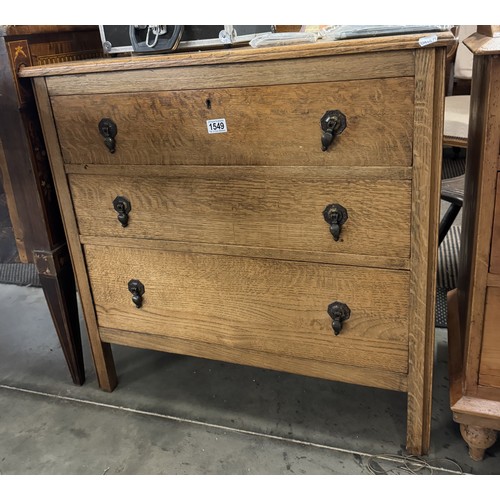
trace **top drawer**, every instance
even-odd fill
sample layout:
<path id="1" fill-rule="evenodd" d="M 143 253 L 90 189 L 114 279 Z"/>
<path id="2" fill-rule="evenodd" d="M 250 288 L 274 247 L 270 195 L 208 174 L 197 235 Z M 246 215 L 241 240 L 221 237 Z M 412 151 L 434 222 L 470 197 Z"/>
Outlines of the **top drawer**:
<path id="1" fill-rule="evenodd" d="M 414 82 L 412 77 L 382 79 L 215 89 L 108 94 L 52 96 L 52 103 L 64 161 L 68 163 L 120 164 L 221 165 L 346 165 L 411 166 L 412 158 Z M 322 151 L 321 117 L 329 110 L 340 110 L 346 117 L 347 126 L 326 151 Z M 116 149 L 112 154 L 105 145 L 97 127 L 102 118 L 110 118 L 116 125 Z M 209 133 L 206 120 L 225 119 L 225 132 Z"/>

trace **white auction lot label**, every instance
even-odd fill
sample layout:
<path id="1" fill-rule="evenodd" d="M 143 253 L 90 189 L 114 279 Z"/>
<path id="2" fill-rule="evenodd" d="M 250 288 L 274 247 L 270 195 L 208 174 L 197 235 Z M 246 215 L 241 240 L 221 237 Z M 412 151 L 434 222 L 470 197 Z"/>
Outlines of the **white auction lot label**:
<path id="1" fill-rule="evenodd" d="M 227 131 L 227 127 L 226 122 L 224 118 L 208 120 L 206 121 L 208 132 L 209 134 L 220 133 L 226 133 Z"/>

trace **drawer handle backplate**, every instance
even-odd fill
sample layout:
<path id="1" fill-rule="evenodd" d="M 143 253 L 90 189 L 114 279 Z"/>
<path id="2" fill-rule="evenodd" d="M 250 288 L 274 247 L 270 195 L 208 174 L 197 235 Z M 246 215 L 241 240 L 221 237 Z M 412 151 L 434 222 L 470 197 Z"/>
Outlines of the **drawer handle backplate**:
<path id="1" fill-rule="evenodd" d="M 348 212 L 342 205 L 338 204 L 331 204 L 326 206 L 323 212 L 324 219 L 330 226 L 330 231 L 335 241 L 338 241 L 340 237 L 341 227 L 348 219 Z"/>
<path id="2" fill-rule="evenodd" d="M 104 143 L 110 152 L 110 153 L 114 153 L 116 149 L 116 142 L 115 137 L 117 134 L 117 127 L 115 123 L 109 118 L 104 118 L 100 120 L 98 127 L 100 133 L 104 138 Z"/>
<path id="3" fill-rule="evenodd" d="M 131 205 L 130 201 L 126 198 L 122 196 L 117 196 L 113 201 L 113 206 L 118 215 L 117 217 L 122 226 L 123 227 L 127 227 L 129 219 L 128 215 L 131 210 Z"/>
<path id="4" fill-rule="evenodd" d="M 322 128 L 323 132 L 321 140 L 322 144 L 322 151 L 326 151 L 332 143 L 334 139 L 334 137 L 340 135 L 345 129 L 347 125 L 347 120 L 345 115 L 341 111 L 337 110 L 330 110 L 325 113 L 321 119 L 320 123 Z"/>
<path id="5" fill-rule="evenodd" d="M 132 295 L 132 300 L 138 309 L 142 306 L 143 299 L 143 295 L 145 291 L 144 285 L 138 280 L 133 279 L 128 282 L 128 289 Z"/>
<path id="6" fill-rule="evenodd" d="M 343 322 L 349 319 L 351 312 L 349 307 L 344 303 L 335 301 L 337 302 L 330 303 L 327 310 L 329 315 L 332 319 L 332 327 L 336 336 L 341 332 L 343 326 Z"/>

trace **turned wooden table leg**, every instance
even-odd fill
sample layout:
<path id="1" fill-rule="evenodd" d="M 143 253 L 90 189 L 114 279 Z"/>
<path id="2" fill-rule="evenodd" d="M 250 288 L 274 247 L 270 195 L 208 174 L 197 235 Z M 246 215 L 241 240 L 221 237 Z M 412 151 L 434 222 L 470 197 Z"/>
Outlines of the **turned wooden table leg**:
<path id="1" fill-rule="evenodd" d="M 490 447 L 495 443 L 497 436 L 497 431 L 491 429 L 475 426 L 463 424 L 460 424 L 460 430 L 463 438 L 469 446 L 469 454 L 472 459 L 476 461 L 481 461 L 484 456 L 485 450 Z"/>
<path id="2" fill-rule="evenodd" d="M 34 251 L 33 254 L 40 280 L 54 324 L 73 382 L 78 385 L 82 385 L 85 380 L 84 364 L 79 323 L 76 288 L 67 246 L 65 244 L 52 251 Z"/>

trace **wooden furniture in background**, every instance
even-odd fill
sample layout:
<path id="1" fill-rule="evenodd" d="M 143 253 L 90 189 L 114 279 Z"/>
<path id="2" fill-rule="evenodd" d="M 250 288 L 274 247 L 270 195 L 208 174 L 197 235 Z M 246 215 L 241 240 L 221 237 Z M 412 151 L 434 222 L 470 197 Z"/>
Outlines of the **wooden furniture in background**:
<path id="1" fill-rule="evenodd" d="M 101 388 L 112 391 L 117 382 L 111 347 L 113 343 L 173 352 L 406 392 L 408 396 L 407 447 L 411 453 L 426 453 L 429 447 L 434 336 L 434 311 L 445 57 L 452 33 L 439 33 L 435 42 L 422 48 L 419 42 L 429 34 L 363 39 L 258 49 L 246 48 L 78 63 L 21 70 L 21 76 L 32 77 L 99 380 Z"/>
<path id="2" fill-rule="evenodd" d="M 102 55 L 98 26 L 5 26 L 0 26 L 0 167 L 20 260 L 35 263 L 49 308 L 73 381 L 81 385 L 85 379 L 76 297 L 75 283 L 45 147 L 30 82 L 17 79 L 18 68 L 81 59 L 94 58 Z"/>
<path id="3" fill-rule="evenodd" d="M 500 429 L 500 182 L 500 43 L 499 32 L 496 38 L 477 33 L 466 39 L 465 43 L 474 54 L 468 151 L 466 163 L 465 188 L 458 283 L 457 289 L 449 293 L 449 327 L 450 402 L 454 420 L 460 423 L 463 437 L 468 442 L 471 457 L 476 460 L 482 460 L 486 448 L 495 443 L 496 431 Z"/>

